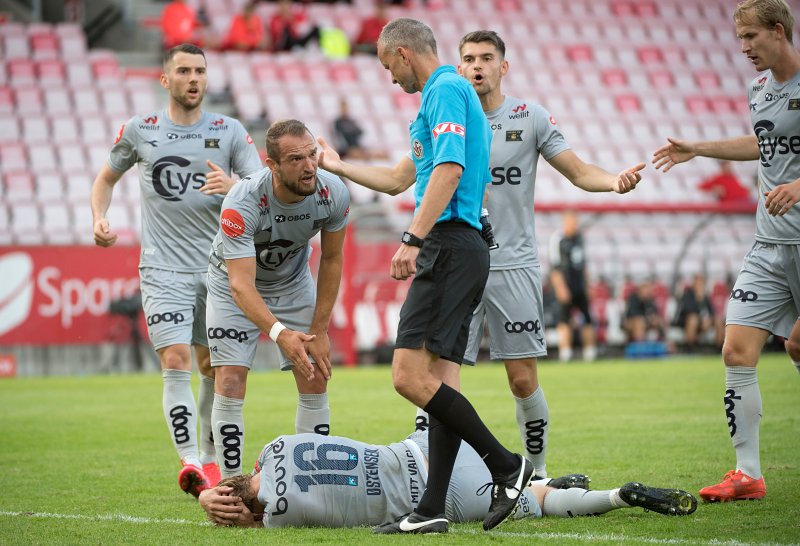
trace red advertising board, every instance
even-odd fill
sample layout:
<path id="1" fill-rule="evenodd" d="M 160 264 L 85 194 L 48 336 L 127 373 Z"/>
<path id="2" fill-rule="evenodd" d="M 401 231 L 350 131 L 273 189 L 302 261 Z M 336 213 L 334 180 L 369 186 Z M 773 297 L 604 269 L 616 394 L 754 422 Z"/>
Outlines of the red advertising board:
<path id="1" fill-rule="evenodd" d="M 139 290 L 138 264 L 139 247 L 119 247 L 103 248 L 88 246 L 52 247 L 39 246 L 35 247 L 0 247 L 0 345 L 94 344 L 109 341 L 112 327 L 108 312 L 110 302 L 133 295 Z"/>

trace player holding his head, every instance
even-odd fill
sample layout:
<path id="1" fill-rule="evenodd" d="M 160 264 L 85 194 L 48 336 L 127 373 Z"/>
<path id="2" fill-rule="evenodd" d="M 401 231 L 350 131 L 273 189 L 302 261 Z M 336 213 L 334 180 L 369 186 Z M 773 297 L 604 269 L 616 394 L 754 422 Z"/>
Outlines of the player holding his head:
<path id="1" fill-rule="evenodd" d="M 348 438 L 307 434 L 279 436 L 263 448 L 252 473 L 222 480 L 217 487 L 202 492 L 199 501 L 211 521 L 219 525 L 272 528 L 287 527 L 328 527 L 332 528 L 390 524 L 416 509 L 428 482 L 428 432 L 417 431 L 403 441 L 385 445 L 373 445 Z M 535 481 L 521 492 L 520 508 L 514 519 L 548 516 L 569 517 L 603 514 L 615 509 L 636 506 L 667 515 L 688 515 L 695 511 L 698 501 L 690 494 L 681 490 L 650 487 L 637 482 L 630 482 L 617 489 L 602 491 L 587 491 L 589 478 L 579 473 L 548 480 Z M 493 478 L 476 452 L 467 443 L 461 443 L 445 504 L 445 517 L 452 522 L 482 521 L 489 510 L 490 495 L 486 492 Z"/>
<path id="2" fill-rule="evenodd" d="M 216 229 L 222 198 L 235 183 L 227 173 L 234 171 L 242 177 L 260 170 L 261 162 L 252 140 L 240 122 L 227 116 L 203 111 L 201 107 L 207 85 L 207 66 L 203 49 L 184 43 L 165 52 L 160 82 L 169 94 L 168 108 L 130 118 L 123 126 L 111 150 L 108 162 L 102 166 L 92 186 L 91 197 L 95 243 L 106 248 L 116 243 L 117 235 L 106 217 L 115 185 L 129 168 L 138 165 L 142 217 L 141 252 L 139 268 L 144 311 L 150 338 L 160 358 L 163 380 L 163 411 L 172 440 L 183 465 L 178 478 L 183 491 L 199 494 L 197 487 L 213 485 L 219 478 L 211 432 L 211 412 L 214 390 L 214 375 L 210 365 L 205 320 L 207 255 Z M 191 389 L 192 346 L 201 376 L 198 404 Z M 198 419 L 200 423 L 199 440 L 197 433 Z"/>
<path id="3" fill-rule="evenodd" d="M 281 370 L 292 370 L 299 396 L 295 431 L 328 435 L 330 424 L 327 385 L 331 372 L 328 326 L 340 283 L 343 263 L 343 245 L 350 201 L 347 189 L 339 178 L 318 168 L 317 143 L 307 127 L 298 120 L 281 120 L 272 124 L 266 133 L 267 167 L 239 182 L 224 199 L 219 222 L 220 228 L 213 241 L 208 272 L 207 324 L 211 362 L 217 375 L 212 417 L 217 457 L 223 477 L 240 474 L 244 439 L 243 407 L 248 373 L 255 356 L 259 336 L 262 332 L 276 342 L 281 352 Z M 309 267 L 311 248 L 309 241 L 319 233 L 321 254 L 316 286 Z"/>
<path id="4" fill-rule="evenodd" d="M 641 179 L 642 163 L 614 175 L 596 166 L 584 163 L 568 146 L 554 119 L 543 106 L 502 94 L 501 83 L 509 68 L 505 55 L 505 43 L 495 31 L 479 30 L 466 35 L 461 39 L 459 72 L 476 90 L 482 108 L 492 128 L 490 163 L 492 183 L 487 190 L 488 208 L 499 247 L 491 251 L 490 273 L 482 299 L 473 316 L 464 360 L 472 365 L 476 362 L 485 319 L 488 325 L 491 358 L 504 360 L 510 388 L 516 403 L 516 416 L 526 455 L 534 464 L 536 477 L 546 477 L 545 457 L 549 425 L 549 410 L 537 373 L 537 358 L 546 356 L 541 272 L 534 229 L 534 194 L 537 164 L 540 155 L 576 186 L 588 192 L 616 192 L 622 194 L 633 190 Z M 418 412 L 418 423 L 424 426 L 426 418 L 423 412 Z"/>
<path id="5" fill-rule="evenodd" d="M 760 462 L 759 438 L 762 404 L 756 369 L 760 353 L 770 333 L 786 337 L 792 335 L 786 349 L 797 367 L 799 358 L 797 318 L 800 311 L 800 210 L 795 206 L 800 198 L 800 54 L 791 43 L 794 19 L 786 0 L 748 0 L 737 5 L 733 17 L 742 52 L 760 73 L 748 86 L 748 98 L 754 135 L 715 141 L 690 142 L 669 138 L 669 143 L 655 151 L 653 162 L 657 168 L 667 172 L 675 165 L 699 156 L 730 160 L 761 160 L 758 168 L 759 188 L 755 243 L 745 258 L 727 306 L 725 339 L 722 353 L 726 371 L 725 412 L 736 456 L 736 468 L 726 473 L 722 482 L 702 489 L 699 494 L 707 501 L 726 501 L 764 498 L 766 490 Z"/>

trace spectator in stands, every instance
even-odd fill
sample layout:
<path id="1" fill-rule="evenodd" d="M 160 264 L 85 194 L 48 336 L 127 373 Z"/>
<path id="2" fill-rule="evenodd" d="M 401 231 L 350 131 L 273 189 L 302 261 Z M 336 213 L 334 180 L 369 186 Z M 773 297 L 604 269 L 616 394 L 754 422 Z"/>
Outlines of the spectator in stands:
<path id="1" fill-rule="evenodd" d="M 204 45 L 204 23 L 199 13 L 184 0 L 173 0 L 164 7 L 161 16 L 162 41 L 164 49 L 168 50 L 180 44 L 189 43 L 200 46 Z"/>
<path id="2" fill-rule="evenodd" d="M 304 7 L 295 3 L 291 0 L 279 0 L 277 10 L 268 23 L 272 42 L 272 49 L 277 52 L 290 51 L 296 47 L 304 47 L 312 40 L 320 40 L 320 28 L 310 20 Z"/>
<path id="3" fill-rule="evenodd" d="M 257 0 L 250 0 L 242 9 L 242 11 L 233 18 L 230 25 L 227 37 L 225 38 L 223 48 L 242 51 L 249 51 L 262 50 L 266 49 L 268 41 L 263 22 L 255 11 Z"/>
<path id="4" fill-rule="evenodd" d="M 92 186 L 91 199 L 95 243 L 102 248 L 116 244 L 117 236 L 106 218 L 114 188 L 127 170 L 136 165 L 141 189 L 142 229 L 141 254 L 139 268 L 144 310 L 150 339 L 160 359 L 163 381 L 162 406 L 169 433 L 182 465 L 177 478 L 182 489 L 197 496 L 202 488 L 213 485 L 219 478 L 211 429 L 212 406 L 216 405 L 214 373 L 211 368 L 206 327 L 207 276 L 210 245 L 219 224 L 222 197 L 235 183 L 227 173 L 232 170 L 243 177 L 260 171 L 261 164 L 256 147 L 245 129 L 238 120 L 201 109 L 207 85 L 206 59 L 203 50 L 191 44 L 183 44 L 167 51 L 164 57 L 161 84 L 169 93 L 167 108 L 133 117 L 124 124 L 111 150 L 108 161 L 102 166 Z M 197 404 L 191 386 L 192 347 L 201 378 Z M 200 435 L 196 430 L 199 419 Z"/>
<path id="5" fill-rule="evenodd" d="M 677 308 L 674 324 L 683 329 L 685 349 L 690 352 L 696 349 L 703 334 L 715 327 L 715 314 L 711 299 L 706 290 L 706 277 L 701 274 L 696 274 L 693 278 L 692 283 L 685 287 Z"/>
<path id="6" fill-rule="evenodd" d="M 357 37 L 353 45 L 353 51 L 356 52 L 377 55 L 377 40 L 383 27 L 388 23 L 387 11 L 384 0 L 375 0 L 376 9 L 373 15 L 362 20 L 361 26 Z"/>
<path id="7" fill-rule="evenodd" d="M 356 120 L 350 115 L 347 100 L 343 97 L 340 101 L 340 112 L 333 124 L 333 131 L 341 159 L 384 159 L 388 157 L 386 151 L 371 150 L 362 146 L 361 141 L 363 131 Z"/>
<path id="8" fill-rule="evenodd" d="M 630 342 L 665 340 L 666 324 L 660 313 L 654 297 L 652 279 L 647 279 L 637 285 L 626 301 L 624 326 Z"/>
<path id="9" fill-rule="evenodd" d="M 701 191 L 713 194 L 721 204 L 740 204 L 754 202 L 750 192 L 747 187 L 743 185 L 732 169 L 731 162 L 727 160 L 722 160 L 719 162 L 720 168 L 720 172 L 709 177 L 699 183 L 698 188 Z"/>
<path id="10" fill-rule="evenodd" d="M 759 190 L 757 207 L 755 244 L 745 257 L 727 307 L 725 340 L 722 353 L 726 372 L 724 407 L 736 456 L 736 467 L 725 474 L 720 483 L 702 489 L 699 494 L 709 502 L 764 498 L 766 491 L 760 460 L 759 432 L 763 403 L 756 373 L 759 356 L 770 334 L 787 337 L 795 324 L 800 306 L 800 207 L 796 207 L 800 194 L 800 155 L 789 145 L 787 149 L 780 143 L 796 141 L 800 102 L 800 53 L 793 44 L 794 17 L 786 0 L 746 0 L 738 4 L 734 12 L 735 29 L 741 51 L 760 73 L 748 86 L 748 105 L 755 134 L 722 140 L 695 142 L 669 138 L 668 143 L 655 151 L 653 161 L 656 168 L 667 172 L 674 166 L 700 156 L 731 160 L 760 160 L 758 167 Z"/>
<path id="11" fill-rule="evenodd" d="M 596 357 L 595 332 L 589 308 L 588 285 L 588 273 L 586 267 L 586 254 L 577 212 L 570 209 L 563 214 L 563 232 L 554 234 L 550 244 L 552 269 L 551 280 L 557 298 L 561 306 L 561 310 L 557 326 L 559 350 L 559 360 L 566 362 L 572 358 L 573 336 L 573 326 L 572 313 L 576 308 L 583 316 L 581 335 L 584 361 L 593 361 Z"/>

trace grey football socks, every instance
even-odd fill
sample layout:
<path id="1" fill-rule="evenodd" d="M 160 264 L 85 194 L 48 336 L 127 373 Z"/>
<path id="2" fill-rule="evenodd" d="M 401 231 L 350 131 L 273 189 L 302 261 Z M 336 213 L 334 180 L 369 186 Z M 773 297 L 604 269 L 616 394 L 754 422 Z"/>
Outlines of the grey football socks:
<path id="1" fill-rule="evenodd" d="M 198 398 L 198 417 L 200 428 L 199 444 L 200 458 L 200 463 L 205 464 L 212 463 L 216 460 L 214 443 L 212 433 L 211 415 L 213 406 L 215 381 L 213 377 L 208 377 L 200 374 L 200 384 Z"/>
<path id="2" fill-rule="evenodd" d="M 164 369 L 162 373 L 163 385 L 162 408 L 172 441 L 180 457 L 185 463 L 199 466 L 198 448 L 196 435 L 197 421 L 197 410 L 191 386 L 191 371 Z"/>
<path id="3" fill-rule="evenodd" d="M 616 499 L 621 504 L 615 504 L 612 500 L 616 491 L 594 491 L 575 488 L 559 489 L 549 491 L 545 497 L 542 509 L 543 515 L 547 516 L 570 517 L 585 516 L 602 514 L 617 508 L 629 506 L 616 495 Z"/>
<path id="4" fill-rule="evenodd" d="M 329 435 L 330 427 L 330 410 L 327 392 L 320 394 L 299 394 L 296 418 L 296 433 L 315 433 L 325 435 Z"/>
<path id="5" fill-rule="evenodd" d="M 222 478 L 240 475 L 242 471 L 242 456 L 244 444 L 244 421 L 242 412 L 244 400 L 237 399 L 215 394 L 213 403 L 212 420 L 216 456 Z"/>
<path id="6" fill-rule="evenodd" d="M 729 430 L 736 453 L 737 463 L 737 469 L 754 479 L 762 478 L 760 463 L 759 442 L 759 430 L 762 413 L 762 400 L 757 377 L 757 369 L 753 367 L 726 366 L 726 390 L 724 399 L 725 409 Z"/>
<path id="7" fill-rule="evenodd" d="M 541 478 L 547 477 L 545 460 L 545 456 L 549 426 L 549 409 L 541 385 L 528 397 L 523 399 L 514 397 L 516 405 L 516 418 L 519 428 L 526 456 L 534 465 L 534 475 Z"/>

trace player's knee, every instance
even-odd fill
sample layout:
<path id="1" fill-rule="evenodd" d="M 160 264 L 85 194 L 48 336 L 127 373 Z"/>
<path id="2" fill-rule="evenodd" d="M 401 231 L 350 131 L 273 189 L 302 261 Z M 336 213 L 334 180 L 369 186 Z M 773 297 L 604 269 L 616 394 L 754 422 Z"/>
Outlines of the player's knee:
<path id="1" fill-rule="evenodd" d="M 159 351 L 162 369 L 167 369 L 191 371 L 192 364 L 191 355 L 187 346 L 173 345 Z"/>
<path id="2" fill-rule="evenodd" d="M 246 376 L 238 373 L 228 373 L 222 372 L 216 369 L 215 386 L 215 393 L 227 397 L 232 398 L 243 399 L 246 388 Z"/>
<path id="3" fill-rule="evenodd" d="M 513 395 L 518 398 L 526 398 L 533 394 L 538 387 L 538 382 L 535 374 L 527 373 L 509 373 L 508 380 L 510 389 Z"/>
<path id="4" fill-rule="evenodd" d="M 790 338 L 785 341 L 785 348 L 787 353 L 791 359 L 795 362 L 800 362 L 800 339 L 797 340 Z"/>
<path id="5" fill-rule="evenodd" d="M 730 336 L 727 336 L 723 345 L 722 352 L 723 361 L 726 366 L 734 366 L 751 365 L 758 360 L 758 354 L 752 355 L 750 350 L 743 344 L 730 340 Z"/>

